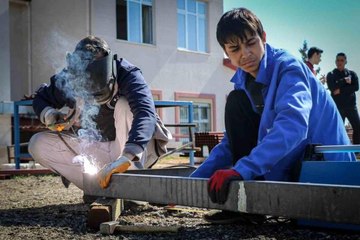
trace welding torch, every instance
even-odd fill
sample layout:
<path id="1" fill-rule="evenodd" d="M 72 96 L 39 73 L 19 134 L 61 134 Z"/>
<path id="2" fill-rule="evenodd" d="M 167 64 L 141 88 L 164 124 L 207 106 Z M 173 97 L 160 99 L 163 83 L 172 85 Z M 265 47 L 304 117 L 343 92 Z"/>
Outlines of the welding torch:
<path id="1" fill-rule="evenodd" d="M 51 124 L 47 126 L 50 130 L 54 131 L 61 132 L 65 129 L 72 124 L 71 121 L 72 119 L 75 115 L 76 110 L 74 110 L 69 116 L 65 116 L 63 119 L 59 119 L 58 121 L 53 124 Z"/>

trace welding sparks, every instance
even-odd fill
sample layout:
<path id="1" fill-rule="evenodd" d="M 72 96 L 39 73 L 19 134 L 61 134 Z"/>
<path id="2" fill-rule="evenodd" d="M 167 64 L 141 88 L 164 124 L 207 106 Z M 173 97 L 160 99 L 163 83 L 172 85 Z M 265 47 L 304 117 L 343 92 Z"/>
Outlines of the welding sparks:
<path id="1" fill-rule="evenodd" d="M 74 157 L 73 160 L 74 163 L 79 163 L 83 165 L 84 167 L 84 172 L 90 174 L 90 175 L 94 175 L 97 174 L 98 170 L 99 170 L 94 163 L 96 161 L 94 161 L 95 159 L 91 156 L 82 155 L 78 155 Z"/>

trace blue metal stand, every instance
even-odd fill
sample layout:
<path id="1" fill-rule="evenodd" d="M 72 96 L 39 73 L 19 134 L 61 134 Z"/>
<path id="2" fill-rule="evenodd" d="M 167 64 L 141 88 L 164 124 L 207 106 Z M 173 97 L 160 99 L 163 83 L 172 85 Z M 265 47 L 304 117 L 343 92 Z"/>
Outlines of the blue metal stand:
<path id="1" fill-rule="evenodd" d="M 20 126 L 19 107 L 22 106 L 32 106 L 32 100 L 22 100 L 20 101 L 15 101 L 14 104 L 14 151 L 15 167 L 16 169 L 20 169 L 20 158 L 23 157 L 24 157 L 28 158 L 32 156 L 29 154 L 24 154 L 20 153 Z"/>
<path id="2" fill-rule="evenodd" d="M 154 100 L 155 106 L 156 108 L 173 107 L 187 107 L 188 109 L 188 122 L 189 124 L 193 123 L 193 103 L 190 101 L 168 101 L 156 100 L 155 102 Z M 190 150 L 189 155 L 190 165 L 193 166 L 194 166 L 194 152 Z M 190 141 L 192 140 L 192 136 L 189 136 Z M 192 134 L 190 130 L 189 134 Z"/>
<path id="3" fill-rule="evenodd" d="M 20 158 L 28 158 L 32 156 L 29 154 L 24 154 L 20 153 L 20 126 L 19 107 L 22 106 L 32 106 L 33 100 L 22 100 L 20 101 L 15 101 L 14 104 L 14 151 L 15 167 L 16 169 L 20 169 Z M 190 101 L 153 101 L 155 102 L 155 106 L 159 108 L 168 107 L 187 107 L 188 109 L 189 114 L 188 119 L 188 123 L 193 123 L 193 103 Z M 192 150 L 189 154 L 190 164 L 192 166 L 194 166 L 194 153 Z"/>
<path id="4" fill-rule="evenodd" d="M 343 186 L 360 186 L 360 161 L 353 162 L 335 161 L 303 161 L 302 166 L 299 182 L 307 183 L 322 184 L 329 184 Z M 317 220 L 310 220 L 298 219 L 298 225 L 327 228 L 334 229 L 354 230 L 359 231 L 360 229 L 360 225 L 350 224 L 345 224 L 335 223 Z M 359 146 L 356 146 L 344 146 L 344 149 L 341 150 L 345 152 L 351 148 L 358 150 Z M 321 147 L 327 150 L 332 148 L 332 146 L 323 146 Z M 334 199 L 328 199 L 330 200 L 334 201 Z M 342 147 L 336 146 L 338 148 Z M 338 149 L 337 151 L 342 151 Z M 320 151 L 320 147 L 318 150 Z"/>

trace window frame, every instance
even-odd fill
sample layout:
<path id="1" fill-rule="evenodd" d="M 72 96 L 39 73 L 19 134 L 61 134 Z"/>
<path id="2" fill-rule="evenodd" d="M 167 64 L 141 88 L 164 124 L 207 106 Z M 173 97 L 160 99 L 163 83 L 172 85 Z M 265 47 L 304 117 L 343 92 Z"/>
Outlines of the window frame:
<path id="1" fill-rule="evenodd" d="M 207 53 L 209 52 L 208 33 L 208 5 L 209 5 L 207 1 L 198 0 L 194 0 L 195 4 L 195 12 L 190 12 L 188 9 L 188 1 L 190 0 L 184 0 L 185 9 L 180 9 L 177 3 L 177 26 L 178 30 L 177 35 L 178 33 L 177 40 L 177 48 L 180 50 L 192 51 L 196 52 Z M 189 36 L 188 17 L 190 16 L 195 16 L 196 22 L 195 28 L 196 36 L 196 45 L 195 49 L 190 49 L 189 44 L 190 46 L 189 40 L 190 42 Z M 179 15 L 185 16 L 184 17 L 184 21 L 185 45 L 184 47 L 180 46 L 179 37 L 180 39 L 179 33 L 180 29 L 179 28 Z M 204 38 L 203 49 L 200 48 L 201 43 L 200 42 L 201 36 L 200 38 L 199 21 L 201 18 L 204 22 Z M 204 5 L 204 9 L 205 11 L 203 14 L 199 12 L 199 6 L 200 4 Z"/>
<path id="2" fill-rule="evenodd" d="M 212 106 L 211 102 L 205 101 L 199 101 L 194 99 L 192 100 L 193 104 L 193 122 L 197 124 L 197 128 L 196 126 L 195 132 L 208 132 L 212 131 L 212 121 L 213 123 L 212 114 Z M 180 113 L 179 115 L 180 119 L 180 123 L 187 123 L 188 121 L 188 108 L 186 107 L 180 107 Z M 207 118 L 202 118 L 202 111 L 203 107 L 207 109 Z M 201 129 L 200 125 L 202 124 L 207 124 L 209 129 Z M 179 130 L 181 134 L 186 134 L 187 129 L 184 128 Z M 186 115 L 184 118 L 182 115 L 182 111 L 186 111 Z M 195 116 L 198 114 L 198 117 Z"/>
<path id="3" fill-rule="evenodd" d="M 198 93 L 176 92 L 173 94 L 175 95 L 174 99 L 177 101 L 190 101 L 200 103 L 205 103 L 210 104 L 210 131 L 215 131 L 216 127 L 216 94 Z M 176 137 L 176 139 L 184 138 L 188 138 L 187 134 L 182 134 L 180 129 L 176 127 L 174 137 Z M 177 108 L 175 112 L 175 122 L 180 123 L 180 108 Z"/>
<path id="4" fill-rule="evenodd" d="M 126 39 L 118 38 L 119 34 L 117 29 L 116 39 L 131 42 L 129 43 L 145 44 L 155 45 L 154 34 L 154 28 L 155 30 L 154 23 L 154 4 L 153 0 L 119 0 L 126 2 Z M 146 43 L 144 40 L 145 31 L 144 26 L 144 6 L 150 6 L 151 8 L 150 14 L 150 18 L 149 18 L 151 22 L 147 24 L 149 31 L 147 34 L 149 35 L 149 39 Z M 137 4 L 137 14 L 139 14 L 139 19 L 133 19 L 130 14 L 131 10 L 130 4 Z M 131 25 L 131 24 L 134 20 L 138 25 L 135 32 Z M 133 34 L 137 31 L 139 32 L 139 37 Z M 116 14 L 120 14 L 117 11 Z"/>

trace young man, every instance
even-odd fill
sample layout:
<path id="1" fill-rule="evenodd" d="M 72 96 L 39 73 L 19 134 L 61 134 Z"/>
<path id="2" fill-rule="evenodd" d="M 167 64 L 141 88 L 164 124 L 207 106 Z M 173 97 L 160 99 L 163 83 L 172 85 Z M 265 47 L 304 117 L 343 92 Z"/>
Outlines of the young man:
<path id="1" fill-rule="evenodd" d="M 336 56 L 336 62 L 335 60 L 336 68 L 327 74 L 328 87 L 335 102 L 339 111 L 344 122 L 346 117 L 349 121 L 353 129 L 353 144 L 360 144 L 360 120 L 357 108 L 356 101 L 356 93 L 359 89 L 358 77 L 356 73 L 344 67 L 347 63 L 347 58 L 345 53 L 338 53 Z"/>
<path id="2" fill-rule="evenodd" d="M 101 188 L 106 188 L 109 184 L 112 173 L 125 172 L 129 167 L 136 168 L 150 168 L 166 150 L 165 146 L 171 135 L 165 128 L 156 114 L 151 92 L 142 75 L 140 69 L 123 59 L 117 59 L 116 55 L 112 55 L 108 44 L 103 40 L 92 35 L 81 40 L 77 45 L 74 52 L 66 55 L 67 67 L 57 74 L 51 77 L 50 85 L 44 85 L 38 90 L 33 103 L 34 110 L 44 124 L 53 131 L 38 133 L 31 138 L 29 145 L 29 151 L 35 160 L 46 167 L 61 175 L 65 186 L 71 182 L 81 189 L 83 188 L 83 170 L 88 166 L 95 165 L 101 171 L 97 174 Z M 68 116 L 60 111 L 66 106 L 70 110 Z"/>
<path id="3" fill-rule="evenodd" d="M 287 181 L 296 180 L 292 173 L 296 164 L 303 159 L 306 146 L 313 143 L 326 145 L 341 144 L 350 144 L 341 118 L 331 97 L 305 64 L 283 50 L 274 48 L 266 42 L 266 35 L 260 20 L 250 11 L 244 8 L 238 8 L 224 14 L 217 25 L 217 40 L 233 64 L 239 68 L 231 80 L 234 84 L 234 89 L 228 96 L 225 108 L 225 122 L 226 134 L 222 141 L 211 151 L 209 156 L 199 168 L 192 173 L 191 177 L 210 178 L 208 182 L 208 190 L 211 200 L 215 203 L 223 204 L 227 199 L 229 184 L 231 180 L 248 180 L 259 179 L 281 181 Z M 325 160 L 354 161 L 355 157 L 353 153 L 324 154 Z"/>
<path id="4" fill-rule="evenodd" d="M 307 54 L 308 60 L 305 62 L 306 64 L 310 69 L 315 76 L 317 75 L 317 74 L 314 68 L 314 65 L 318 65 L 319 64 L 321 60 L 321 56 L 323 52 L 324 51 L 316 47 L 312 47 L 308 50 Z"/>

